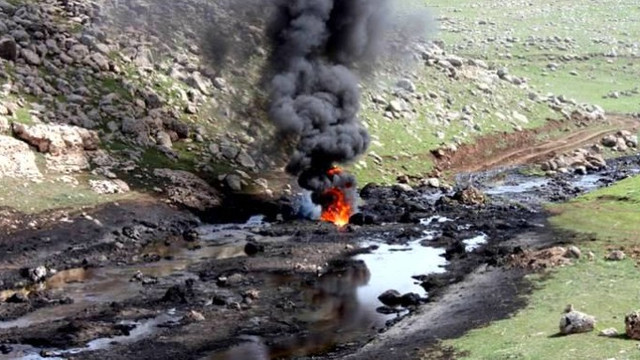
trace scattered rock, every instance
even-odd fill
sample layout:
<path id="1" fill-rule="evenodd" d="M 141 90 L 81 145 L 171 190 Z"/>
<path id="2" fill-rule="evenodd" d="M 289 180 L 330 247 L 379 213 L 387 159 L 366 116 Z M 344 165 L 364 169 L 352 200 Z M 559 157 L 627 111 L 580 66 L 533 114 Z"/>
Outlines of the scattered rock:
<path id="1" fill-rule="evenodd" d="M 39 267 L 29 269 L 28 272 L 28 276 L 32 282 L 39 282 L 45 279 L 45 278 L 47 274 L 47 268 L 44 266 L 37 266 Z"/>
<path id="2" fill-rule="evenodd" d="M 201 322 L 206 320 L 205 316 L 199 312 L 198 312 L 194 310 L 190 310 L 185 316 L 186 319 L 191 322 Z"/>
<path id="3" fill-rule="evenodd" d="M 21 54 L 21 56 L 25 59 L 28 64 L 37 66 L 41 64 L 43 62 L 42 61 L 38 55 L 33 51 L 28 49 L 22 49 Z"/>
<path id="4" fill-rule="evenodd" d="M 226 186 L 230 189 L 235 192 L 238 192 L 242 190 L 242 180 L 239 175 L 232 174 L 228 174 L 224 179 Z"/>
<path id="5" fill-rule="evenodd" d="M 619 334 L 617 330 L 614 328 L 606 328 L 608 329 L 601 330 L 598 335 L 600 336 L 607 337 L 615 337 Z"/>
<path id="6" fill-rule="evenodd" d="M 378 300 L 384 304 L 385 305 L 392 307 L 397 306 L 400 304 L 402 296 L 398 291 L 394 290 L 387 290 L 378 297 Z"/>
<path id="7" fill-rule="evenodd" d="M 579 259 L 581 256 L 581 252 L 579 248 L 575 246 L 569 246 L 567 250 L 567 257 Z"/>
<path id="8" fill-rule="evenodd" d="M 18 48 L 16 43 L 13 38 L 7 37 L 9 38 L 4 38 L 0 39 L 0 58 L 10 61 L 15 61 L 18 56 Z"/>
<path id="9" fill-rule="evenodd" d="M 402 79 L 397 82 L 396 86 L 404 90 L 412 93 L 415 92 L 416 88 L 415 84 L 410 80 L 408 79 Z"/>
<path id="10" fill-rule="evenodd" d="M 594 317 L 578 311 L 575 311 L 570 304 L 561 318 L 559 326 L 560 333 L 565 335 L 572 334 L 589 332 L 594 330 L 595 325 L 596 321 Z"/>
<path id="11" fill-rule="evenodd" d="M 467 188 L 460 190 L 454 194 L 453 199 L 458 201 L 463 204 L 472 206 L 477 205 L 482 205 L 486 203 L 486 198 L 484 194 L 478 189 L 472 186 L 468 186 Z"/>
<path id="12" fill-rule="evenodd" d="M 410 185 L 401 183 L 393 186 L 393 190 L 399 192 L 409 192 L 413 191 L 413 189 Z"/>
<path id="13" fill-rule="evenodd" d="M 131 191 L 127 183 L 123 181 L 118 179 L 113 180 L 90 180 L 89 182 L 91 189 L 95 192 L 99 194 L 110 194 L 125 193 Z"/>
<path id="14" fill-rule="evenodd" d="M 177 170 L 165 169 L 154 169 L 154 175 L 168 180 L 170 184 L 166 186 L 166 191 L 170 200 L 188 207 L 202 211 L 220 205 L 220 197 L 218 192 L 205 181 L 193 174 L 189 172 Z"/>
<path id="15" fill-rule="evenodd" d="M 636 340 L 640 340 L 640 310 L 638 310 L 626 315 L 625 318 L 625 331 L 627 336 L 632 339 Z"/>
<path id="16" fill-rule="evenodd" d="M 613 261 L 620 261 L 625 259 L 626 258 L 626 254 L 623 251 L 619 250 L 613 250 L 615 251 L 611 251 L 606 257 L 606 260 Z"/>

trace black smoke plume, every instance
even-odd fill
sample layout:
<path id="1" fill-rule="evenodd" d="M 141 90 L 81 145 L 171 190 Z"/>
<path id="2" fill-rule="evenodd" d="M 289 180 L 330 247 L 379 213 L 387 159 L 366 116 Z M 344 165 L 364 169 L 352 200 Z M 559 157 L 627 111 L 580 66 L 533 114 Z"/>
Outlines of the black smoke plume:
<path id="1" fill-rule="evenodd" d="M 294 139 L 296 146 L 285 170 L 298 177 L 299 186 L 314 192 L 314 202 L 321 203 L 320 198 L 324 191 L 330 187 L 355 188 L 355 179 L 345 174 L 328 175 L 327 173 L 334 165 L 350 163 L 366 151 L 370 141 L 368 133 L 359 120 L 360 99 L 359 80 L 353 70 L 357 68 L 363 68 L 373 63 L 383 44 L 388 12 L 388 0 L 282 0 L 276 2 L 277 10 L 269 31 L 273 44 L 271 64 L 275 74 L 270 83 L 270 101 L 269 116 L 283 137 Z"/>

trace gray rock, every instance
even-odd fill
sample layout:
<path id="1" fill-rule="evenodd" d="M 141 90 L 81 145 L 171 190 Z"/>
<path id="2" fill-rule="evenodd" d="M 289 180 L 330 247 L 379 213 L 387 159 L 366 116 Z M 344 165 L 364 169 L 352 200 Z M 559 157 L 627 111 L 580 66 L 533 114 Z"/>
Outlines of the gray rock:
<path id="1" fill-rule="evenodd" d="M 107 58 L 103 55 L 99 53 L 94 53 L 90 57 L 93 62 L 98 66 L 100 70 L 105 71 L 109 70 L 109 62 Z"/>
<path id="2" fill-rule="evenodd" d="M 397 82 L 396 86 L 404 90 L 412 93 L 416 91 L 416 87 L 414 83 L 411 80 L 407 79 L 402 79 Z"/>
<path id="3" fill-rule="evenodd" d="M 601 142 L 603 146 L 607 147 L 611 147 L 609 148 L 616 146 L 617 142 L 617 138 L 613 135 L 608 135 L 604 137 Z"/>
<path id="4" fill-rule="evenodd" d="M 225 90 L 227 87 L 227 83 L 225 79 L 224 78 L 216 77 L 213 81 L 213 85 L 220 90 Z"/>
<path id="5" fill-rule="evenodd" d="M 25 31 L 21 29 L 19 29 L 11 32 L 11 36 L 14 38 L 16 42 L 20 43 L 24 42 L 28 42 L 30 38 L 29 34 Z"/>
<path id="6" fill-rule="evenodd" d="M 426 184 L 430 187 L 435 188 L 439 188 L 441 184 L 439 179 L 437 178 L 428 178 Z"/>
<path id="7" fill-rule="evenodd" d="M 0 0 L 0 10 L 5 13 L 12 16 L 16 9 L 16 7 L 10 3 L 4 0 Z"/>
<path id="8" fill-rule="evenodd" d="M 18 54 L 18 50 L 17 45 L 14 39 L 10 37 L 0 39 L 0 58 L 11 61 L 16 61 Z"/>
<path id="9" fill-rule="evenodd" d="M 86 45 L 80 44 L 74 44 L 68 52 L 68 56 L 77 61 L 81 61 L 82 60 L 89 55 L 89 49 Z"/>
<path id="10" fill-rule="evenodd" d="M 159 131 L 156 135 L 157 144 L 160 146 L 165 146 L 163 147 L 171 148 L 172 146 L 172 141 L 170 136 L 167 132 L 161 131 Z"/>
<path id="11" fill-rule="evenodd" d="M 573 310 L 571 306 L 566 313 L 562 315 L 559 326 L 560 333 L 565 335 L 572 334 L 589 332 L 594 330 L 595 325 L 596 321 L 594 317 L 578 311 Z"/>
<path id="12" fill-rule="evenodd" d="M 167 169 L 154 169 L 154 175 L 168 179 L 172 183 L 166 187 L 166 193 L 171 201 L 202 211 L 220 205 L 221 201 L 218 191 L 210 186 L 207 182 L 190 172 Z"/>
<path id="13" fill-rule="evenodd" d="M 223 143 L 220 147 L 221 152 L 224 157 L 230 160 L 234 160 L 238 155 L 240 151 L 240 149 L 235 145 L 231 143 Z"/>
<path id="14" fill-rule="evenodd" d="M 242 166 L 246 168 L 255 168 L 256 164 L 252 157 L 247 153 L 243 150 L 238 155 L 236 159 L 237 162 Z"/>
<path id="15" fill-rule="evenodd" d="M 581 252 L 579 248 L 573 245 L 568 247 L 567 251 L 565 256 L 575 258 L 580 258 L 581 256 Z"/>
<path id="16" fill-rule="evenodd" d="M 615 337 L 619 334 L 617 330 L 614 328 L 608 328 L 600 331 L 598 335 L 600 336 L 607 337 Z"/>
<path id="17" fill-rule="evenodd" d="M 239 175 L 232 174 L 225 176 L 225 183 L 232 191 L 236 191 L 237 192 L 242 190 L 242 181 Z"/>
<path id="18" fill-rule="evenodd" d="M 401 301 L 402 296 L 398 291 L 394 290 L 387 290 L 379 296 L 378 295 L 378 300 L 387 306 L 394 307 L 399 305 Z"/>
<path id="19" fill-rule="evenodd" d="M 211 95 L 210 87 L 209 86 L 208 81 L 204 78 L 202 76 L 199 72 L 193 72 L 188 78 L 187 76 L 186 82 L 188 85 L 200 91 L 202 94 L 207 95 Z"/>
<path id="20" fill-rule="evenodd" d="M 625 259 L 626 258 L 626 254 L 622 251 L 620 250 L 615 250 L 611 252 L 606 256 L 606 260 L 613 261 L 620 261 Z"/>
<path id="21" fill-rule="evenodd" d="M 38 266 L 38 267 L 30 269 L 28 271 L 29 278 L 34 282 L 38 282 L 43 281 L 47 274 L 47 268 L 44 266 Z"/>
<path id="22" fill-rule="evenodd" d="M 455 67 L 461 67 L 463 64 L 463 59 L 459 57 L 455 56 L 452 55 L 452 56 L 447 57 L 446 61 L 450 64 Z"/>
<path id="23" fill-rule="evenodd" d="M 388 109 L 389 110 L 396 113 L 404 111 L 405 106 L 403 104 L 400 100 L 396 99 L 392 100 L 391 100 L 389 104 Z"/>
<path id="24" fill-rule="evenodd" d="M 113 180 L 89 180 L 90 188 L 95 192 L 99 194 L 110 194 L 125 193 L 130 191 L 128 184 L 121 180 L 117 179 Z"/>
<path id="25" fill-rule="evenodd" d="M 640 311 L 635 311 L 625 316 L 625 332 L 628 337 L 635 340 L 640 340 Z"/>
<path id="26" fill-rule="evenodd" d="M 406 184 L 395 184 L 392 189 L 395 191 L 400 192 L 408 192 L 413 191 L 413 189 L 410 185 Z"/>

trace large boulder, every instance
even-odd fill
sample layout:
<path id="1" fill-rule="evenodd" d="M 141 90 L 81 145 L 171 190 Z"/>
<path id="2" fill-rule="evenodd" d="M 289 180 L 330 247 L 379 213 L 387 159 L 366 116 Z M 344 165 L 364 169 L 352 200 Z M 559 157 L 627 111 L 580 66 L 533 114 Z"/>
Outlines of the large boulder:
<path id="1" fill-rule="evenodd" d="M 0 58 L 11 61 L 15 61 L 18 56 L 18 48 L 16 43 L 14 39 L 10 37 L 7 37 L 0 39 Z"/>
<path id="2" fill-rule="evenodd" d="M 630 338 L 636 340 L 640 340 L 640 311 L 635 311 L 625 316 L 625 327 L 626 335 Z"/>
<path id="3" fill-rule="evenodd" d="M 29 126 L 23 124 L 13 123 L 13 131 L 15 136 L 38 149 L 38 151 L 46 154 L 47 166 L 51 170 L 63 172 L 70 172 L 83 170 L 89 168 L 88 156 L 86 151 L 92 151 L 97 150 L 100 141 L 97 133 L 83 128 L 65 125 L 41 124 Z"/>
<path id="4" fill-rule="evenodd" d="M 570 304 L 561 318 L 559 326 L 560 333 L 565 335 L 579 333 L 583 333 L 593 331 L 595 326 L 596 321 L 594 317 L 578 311 L 574 310 Z"/>
<path id="5" fill-rule="evenodd" d="M 481 205 L 486 202 L 486 198 L 484 194 L 478 189 L 472 186 L 468 186 L 468 187 L 459 191 L 454 194 L 453 199 L 456 200 L 465 205 Z"/>
<path id="6" fill-rule="evenodd" d="M 35 154 L 32 152 L 27 144 L 9 136 L 0 135 L 0 178 L 8 177 L 13 178 L 25 178 L 36 179 L 42 177 L 35 160 Z"/>
<path id="7" fill-rule="evenodd" d="M 221 200 L 218 191 L 212 187 L 205 181 L 197 176 L 189 172 L 169 169 L 154 169 L 154 175 L 167 180 L 168 184 L 165 188 L 168 196 L 170 200 L 176 203 L 181 204 L 187 207 L 202 211 L 220 205 Z"/>

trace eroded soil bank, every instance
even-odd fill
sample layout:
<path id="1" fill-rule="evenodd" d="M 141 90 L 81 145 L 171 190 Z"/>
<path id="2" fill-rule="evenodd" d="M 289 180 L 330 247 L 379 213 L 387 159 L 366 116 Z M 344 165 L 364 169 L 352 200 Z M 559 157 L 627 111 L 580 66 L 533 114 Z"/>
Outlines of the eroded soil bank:
<path id="1" fill-rule="evenodd" d="M 266 219 L 284 219 L 270 222 L 259 216 L 238 215 L 235 224 L 206 224 L 194 215 L 154 201 L 113 203 L 79 215 L 61 216 L 51 213 L 28 219 L 15 212 L 5 211 L 4 234 L 0 242 L 0 342 L 1 358 L 138 359 L 256 359 L 305 358 L 404 359 L 418 357 L 415 349 L 505 316 L 522 306 L 529 286 L 522 278 L 528 269 L 511 265 L 508 258 L 525 250 L 573 241 L 570 235 L 552 233 L 540 205 L 545 201 L 561 201 L 636 173 L 640 166 L 638 156 L 609 161 L 608 170 L 583 176 L 568 174 L 552 179 L 527 176 L 515 169 L 504 169 L 460 177 L 459 189 L 471 184 L 487 195 L 470 190 L 445 192 L 427 188 L 380 187 L 368 184 L 361 192 L 364 203 L 360 210 L 367 216 L 341 230 L 330 224 L 291 218 L 291 203 L 255 204 L 255 209 L 270 209 Z M 377 297 L 391 288 L 399 292 L 382 303 Z"/>

